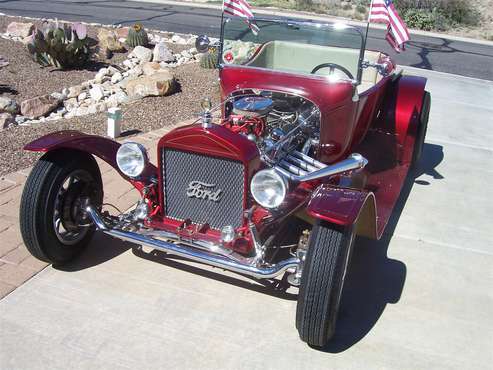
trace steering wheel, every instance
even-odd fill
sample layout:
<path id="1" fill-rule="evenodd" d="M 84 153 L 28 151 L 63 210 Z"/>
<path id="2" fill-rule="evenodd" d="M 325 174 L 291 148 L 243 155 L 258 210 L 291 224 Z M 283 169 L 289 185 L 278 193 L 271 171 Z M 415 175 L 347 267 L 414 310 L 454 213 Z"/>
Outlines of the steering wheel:
<path id="1" fill-rule="evenodd" d="M 324 63 L 317 65 L 311 72 L 311 74 L 314 74 L 319 70 L 323 68 L 330 68 L 330 74 L 334 74 L 333 73 L 335 69 L 342 71 L 345 74 L 352 80 L 354 80 L 354 78 L 352 74 L 349 70 L 342 66 L 338 64 L 332 63 Z"/>

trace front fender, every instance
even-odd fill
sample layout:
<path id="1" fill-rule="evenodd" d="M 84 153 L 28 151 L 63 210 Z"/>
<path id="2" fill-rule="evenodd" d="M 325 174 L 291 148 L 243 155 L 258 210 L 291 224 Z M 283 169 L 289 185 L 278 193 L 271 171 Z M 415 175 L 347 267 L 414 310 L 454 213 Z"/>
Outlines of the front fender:
<path id="1" fill-rule="evenodd" d="M 69 149 L 84 152 L 98 157 L 106 162 L 119 172 L 118 173 L 140 191 L 149 183 L 149 177 L 157 174 L 157 169 L 154 165 L 149 164 L 144 175 L 137 180 L 125 176 L 118 168 L 116 161 L 116 154 L 121 144 L 113 140 L 103 137 L 95 135 L 90 135 L 74 130 L 67 130 L 49 134 L 31 142 L 24 147 L 24 150 L 38 152 L 50 152 L 61 149 Z"/>
<path id="2" fill-rule="evenodd" d="M 376 211 L 375 198 L 373 193 L 369 192 L 346 188 L 340 188 L 332 186 L 326 184 L 322 184 L 316 189 L 308 203 L 307 208 L 307 213 L 314 218 L 343 226 L 354 226 L 356 234 L 375 239 L 377 238 Z"/>

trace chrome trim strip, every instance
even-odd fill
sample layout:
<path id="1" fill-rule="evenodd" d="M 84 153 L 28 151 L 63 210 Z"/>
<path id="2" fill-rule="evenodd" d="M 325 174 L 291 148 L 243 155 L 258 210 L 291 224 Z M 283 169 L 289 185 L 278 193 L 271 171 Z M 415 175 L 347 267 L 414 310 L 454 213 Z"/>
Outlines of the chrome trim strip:
<path id="1" fill-rule="evenodd" d="M 112 229 L 106 225 L 98 212 L 91 205 L 87 205 L 86 211 L 98 229 L 111 236 L 127 241 L 146 246 L 195 261 L 259 279 L 268 279 L 273 278 L 283 273 L 289 269 L 297 269 L 300 262 L 298 258 L 291 258 L 281 261 L 274 265 L 258 266 L 254 264 L 248 264 L 249 262 L 254 263 L 254 259 L 249 259 L 241 256 L 244 261 L 235 260 L 237 254 L 233 252 L 228 256 L 223 255 L 210 251 L 198 247 L 196 241 L 178 241 L 179 239 L 175 234 L 174 237 L 177 241 L 175 243 L 156 239 L 135 232 Z"/>

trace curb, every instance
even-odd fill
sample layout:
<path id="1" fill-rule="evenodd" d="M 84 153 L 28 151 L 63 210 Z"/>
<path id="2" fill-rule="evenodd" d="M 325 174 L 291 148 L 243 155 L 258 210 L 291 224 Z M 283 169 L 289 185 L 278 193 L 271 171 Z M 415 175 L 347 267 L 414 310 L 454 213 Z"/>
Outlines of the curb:
<path id="1" fill-rule="evenodd" d="M 254 7 L 256 14 L 289 17 L 300 19 L 308 19 L 322 21 L 343 21 L 348 24 L 362 27 L 366 27 L 367 23 L 346 18 L 327 15 L 328 16 L 317 15 L 313 13 L 303 12 L 297 12 L 281 10 L 276 8 L 262 8 Z M 409 29 L 410 34 L 429 37 L 445 39 L 449 40 L 488 46 L 493 46 L 493 41 L 482 40 L 465 37 L 456 36 L 433 32 L 411 29 Z M 223 9 L 221 5 L 207 3 L 206 0 L 186 0 L 182 1 L 164 0 L 132 0 L 138 2 L 183 6 L 187 6 L 192 7 L 219 10 Z M 370 29 L 376 29 L 385 30 L 386 26 L 375 24 L 370 24 Z"/>

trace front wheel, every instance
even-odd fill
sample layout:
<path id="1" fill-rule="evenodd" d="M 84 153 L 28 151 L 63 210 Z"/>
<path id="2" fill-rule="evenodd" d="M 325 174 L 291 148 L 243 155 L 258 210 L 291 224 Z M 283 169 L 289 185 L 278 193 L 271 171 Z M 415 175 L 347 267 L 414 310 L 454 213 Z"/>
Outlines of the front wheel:
<path id="1" fill-rule="evenodd" d="M 33 256 L 43 261 L 55 264 L 62 264 L 68 262 L 81 252 L 89 241 L 94 231 L 94 226 L 89 223 L 82 206 L 84 201 L 88 200 L 94 205 L 99 206 L 102 202 L 102 183 L 100 171 L 93 157 L 87 154 L 75 151 L 48 152 L 36 163 L 28 178 L 22 195 L 20 207 L 20 229 L 26 247 Z"/>
<path id="2" fill-rule="evenodd" d="M 296 317 L 296 325 L 301 339 L 310 345 L 318 347 L 324 346 L 333 335 L 335 330 L 337 316 L 344 283 L 355 235 L 352 228 L 339 228 L 335 226 L 321 223 L 314 226 L 311 235 L 305 261 L 298 298 Z"/>

